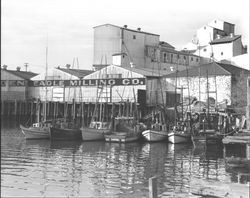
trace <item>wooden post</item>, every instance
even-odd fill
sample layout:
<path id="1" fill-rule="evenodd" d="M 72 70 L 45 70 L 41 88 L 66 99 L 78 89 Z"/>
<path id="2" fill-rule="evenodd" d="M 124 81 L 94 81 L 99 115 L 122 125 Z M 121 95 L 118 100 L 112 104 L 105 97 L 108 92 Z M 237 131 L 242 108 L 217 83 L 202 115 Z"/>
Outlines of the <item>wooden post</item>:
<path id="1" fill-rule="evenodd" d="M 17 100 L 15 100 L 15 107 L 14 114 L 16 118 L 17 115 Z"/>
<path id="2" fill-rule="evenodd" d="M 248 77 L 247 82 L 247 100 L 246 115 L 247 125 L 247 129 L 250 130 L 250 77 Z"/>
<path id="3" fill-rule="evenodd" d="M 246 157 L 249 161 L 250 159 L 250 144 L 246 144 Z"/>
<path id="4" fill-rule="evenodd" d="M 157 198 L 157 177 L 154 176 L 154 177 L 149 178 L 149 198 Z"/>
<path id="5" fill-rule="evenodd" d="M 84 114 L 85 108 L 85 103 L 83 102 L 81 102 L 81 113 L 82 125 L 84 128 L 85 124 L 85 118 Z"/>

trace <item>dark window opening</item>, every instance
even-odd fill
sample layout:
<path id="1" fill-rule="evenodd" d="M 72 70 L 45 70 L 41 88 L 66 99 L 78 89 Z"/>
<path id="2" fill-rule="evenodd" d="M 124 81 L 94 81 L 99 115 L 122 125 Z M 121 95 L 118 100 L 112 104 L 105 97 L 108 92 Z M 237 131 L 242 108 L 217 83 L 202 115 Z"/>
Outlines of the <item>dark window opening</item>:
<path id="1" fill-rule="evenodd" d="M 133 35 L 133 39 L 136 39 L 136 35 Z"/>

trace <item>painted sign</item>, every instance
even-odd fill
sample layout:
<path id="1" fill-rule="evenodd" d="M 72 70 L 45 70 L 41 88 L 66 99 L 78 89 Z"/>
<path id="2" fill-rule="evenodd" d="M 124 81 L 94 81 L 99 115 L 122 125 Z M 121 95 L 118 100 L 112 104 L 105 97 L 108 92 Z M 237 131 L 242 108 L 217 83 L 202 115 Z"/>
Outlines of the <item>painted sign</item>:
<path id="1" fill-rule="evenodd" d="M 64 87 L 71 86 L 96 86 L 101 85 L 101 86 L 105 85 L 110 86 L 123 86 L 128 85 L 126 86 L 135 85 L 145 85 L 145 78 L 122 78 L 118 79 L 91 79 L 73 80 L 47 80 L 47 82 L 44 80 L 36 81 L 32 81 L 30 82 L 30 86 L 41 87 L 46 86 L 47 83 L 47 86 L 61 86 L 59 87 L 66 86 Z"/>
<path id="2" fill-rule="evenodd" d="M 110 86 L 121 86 L 140 85 L 145 85 L 145 78 L 115 78 L 113 79 L 92 79 L 72 80 L 50 80 L 44 81 L 46 80 L 30 81 L 28 82 L 28 86 L 35 87 L 42 87 L 49 86 L 47 87 L 54 86 L 58 87 L 79 86 L 96 86 L 101 85 L 101 86 L 105 85 Z M 8 83 L 8 86 L 25 86 L 27 85 L 27 81 L 15 80 L 1 80 L 1 86 L 6 86 Z"/>

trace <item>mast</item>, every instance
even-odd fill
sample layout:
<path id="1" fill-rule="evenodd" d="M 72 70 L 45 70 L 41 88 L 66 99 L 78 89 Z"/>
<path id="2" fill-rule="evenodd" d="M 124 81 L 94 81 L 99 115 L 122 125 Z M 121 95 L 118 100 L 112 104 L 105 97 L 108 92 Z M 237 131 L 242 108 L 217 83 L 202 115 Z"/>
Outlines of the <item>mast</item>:
<path id="1" fill-rule="evenodd" d="M 45 80 L 45 104 L 44 115 L 45 113 L 44 117 L 44 121 L 48 120 L 47 119 L 47 82 L 48 68 L 48 37 L 47 39 L 46 54 L 46 65 Z"/>

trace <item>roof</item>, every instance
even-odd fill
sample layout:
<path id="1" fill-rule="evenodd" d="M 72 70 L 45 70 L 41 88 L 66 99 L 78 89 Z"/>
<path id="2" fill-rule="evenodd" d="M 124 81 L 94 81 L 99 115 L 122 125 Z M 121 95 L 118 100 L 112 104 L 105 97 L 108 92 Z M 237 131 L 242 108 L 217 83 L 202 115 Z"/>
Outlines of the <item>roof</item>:
<path id="1" fill-rule="evenodd" d="M 76 76 L 80 78 L 90 74 L 94 72 L 95 71 L 89 70 L 85 70 L 75 69 L 71 69 L 57 68 L 57 69 L 62 71 L 71 75 Z"/>
<path id="2" fill-rule="evenodd" d="M 175 47 L 166 42 L 162 41 L 161 42 L 160 40 L 159 45 L 163 47 L 175 49 Z"/>
<path id="3" fill-rule="evenodd" d="M 125 66 L 121 67 L 128 70 L 132 70 L 131 71 L 142 75 L 148 77 L 160 77 L 160 76 L 168 74 L 169 72 L 165 70 L 160 70 L 148 68 L 139 68 L 133 67 L 132 69 L 129 67 L 123 67 Z"/>
<path id="4" fill-rule="evenodd" d="M 209 43 L 212 45 L 215 44 L 228 43 L 232 42 L 242 37 L 240 36 L 242 35 L 236 35 L 234 36 L 227 36 L 217 39 L 215 39 Z"/>
<path id="5" fill-rule="evenodd" d="M 184 70 L 172 73 L 164 76 L 164 77 L 168 78 L 181 77 L 187 77 L 187 75 L 190 77 L 204 76 L 219 75 L 225 75 L 229 76 L 233 74 L 237 74 L 243 71 L 245 73 L 249 73 L 250 76 L 250 71 L 230 64 L 226 64 L 214 62 L 212 63 L 210 63 L 195 67 L 193 67 L 187 70 Z"/>
<path id="6" fill-rule="evenodd" d="M 147 32 L 146 32 L 139 30 L 135 30 L 123 27 L 118 26 L 116 25 L 110 24 L 106 23 L 108 24 L 99 25 L 92 28 L 97 28 L 103 26 L 111 26 L 122 29 L 129 31 L 140 33 L 151 35 L 157 36 L 161 36 L 160 35 Z"/>
<path id="7" fill-rule="evenodd" d="M 13 70 L 1 69 L 2 70 L 6 71 L 14 75 L 24 79 L 27 80 L 28 80 L 37 75 L 38 75 L 37 73 L 22 71 Z"/>

